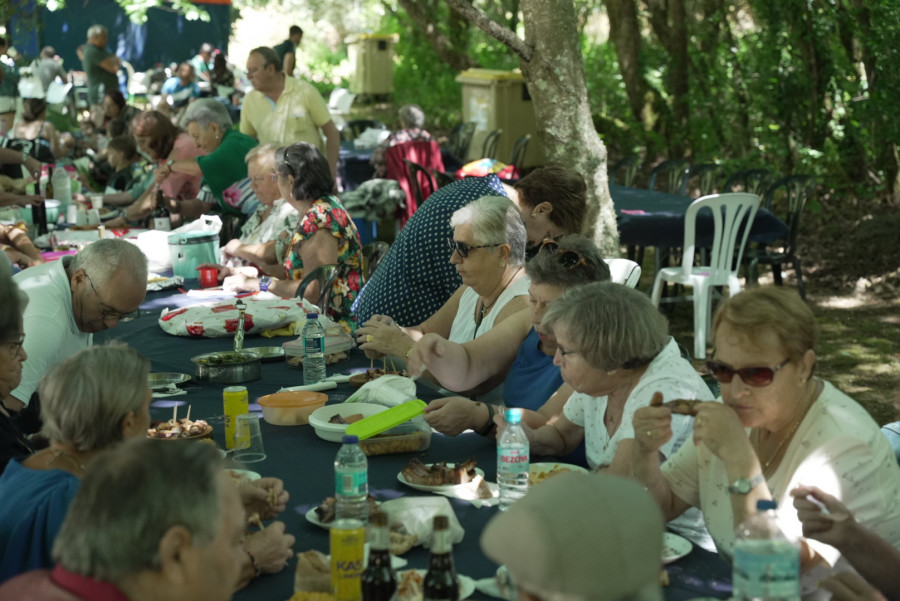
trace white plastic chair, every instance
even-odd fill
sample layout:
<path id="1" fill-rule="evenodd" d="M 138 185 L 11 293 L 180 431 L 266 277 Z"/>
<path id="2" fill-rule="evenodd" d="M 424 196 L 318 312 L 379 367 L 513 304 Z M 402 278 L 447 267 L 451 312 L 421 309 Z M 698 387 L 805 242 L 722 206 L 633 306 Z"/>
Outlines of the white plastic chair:
<path id="1" fill-rule="evenodd" d="M 694 288 L 693 300 L 694 306 L 694 358 L 705 358 L 711 320 L 711 294 L 713 287 L 727 285 L 731 295 L 737 294 L 741 289 L 738 271 L 751 226 L 760 203 L 759 195 L 743 193 L 727 193 L 706 196 L 695 200 L 689 207 L 685 216 L 685 229 L 681 267 L 667 267 L 659 270 L 655 278 L 651 299 L 655 307 L 659 305 L 664 282 L 669 282 Z M 696 221 L 700 210 L 711 209 L 714 222 L 714 238 L 708 265 L 694 266 Z"/>
<path id="2" fill-rule="evenodd" d="M 641 267 L 634 261 L 624 258 L 606 258 L 604 260 L 610 271 L 611 281 L 625 285 L 631 288 L 635 288 L 639 282 L 642 272 Z"/>

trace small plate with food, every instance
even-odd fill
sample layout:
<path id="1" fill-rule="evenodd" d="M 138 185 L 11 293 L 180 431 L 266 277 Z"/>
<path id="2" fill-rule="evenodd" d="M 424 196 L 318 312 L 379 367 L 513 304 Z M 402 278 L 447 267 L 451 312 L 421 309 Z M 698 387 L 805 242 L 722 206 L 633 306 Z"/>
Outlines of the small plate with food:
<path id="1" fill-rule="evenodd" d="M 204 420 L 191 420 L 186 418 L 176 419 L 173 418 L 167 421 L 152 421 L 146 437 L 165 440 L 186 440 L 210 438 L 214 429 Z"/>
<path id="2" fill-rule="evenodd" d="M 424 580 L 428 570 L 426 569 L 412 569 L 397 572 L 397 601 L 421 601 L 424 596 Z M 458 599 L 462 600 L 467 598 L 473 594 L 475 590 L 475 583 L 470 577 L 457 573 L 458 591 Z"/>
<path id="3" fill-rule="evenodd" d="M 385 406 L 372 403 L 342 403 L 333 405 L 327 405 L 316 410 L 309 416 L 309 424 L 313 426 L 317 435 L 324 440 L 341 443 L 347 426 L 351 423 L 387 410 Z"/>
<path id="4" fill-rule="evenodd" d="M 667 531 L 664 536 L 662 555 L 662 563 L 666 564 L 670 563 L 687 555 L 691 552 L 693 544 L 685 538 L 676 534 Z"/>
<path id="5" fill-rule="evenodd" d="M 351 375 L 349 379 L 349 384 L 355 388 L 359 388 L 367 383 L 386 375 L 394 375 L 404 377 L 408 377 L 408 373 L 404 370 L 387 370 L 379 368 L 369 369 L 364 372 Z"/>
<path id="6" fill-rule="evenodd" d="M 445 462 L 426 464 L 421 462 L 418 458 L 414 458 L 397 476 L 398 481 L 414 489 L 466 500 L 489 499 L 495 497 L 495 485 L 491 486 L 484 478 L 484 471 L 476 467 L 476 460 L 470 459 L 462 463 L 449 463 Z"/>
<path id="7" fill-rule="evenodd" d="M 321 504 L 308 510 L 305 515 L 308 522 L 321 528 L 326 529 L 330 529 L 331 525 L 334 521 L 336 516 L 336 501 L 335 497 L 327 497 Z M 380 504 L 370 493 L 367 497 L 368 508 L 370 516 L 376 510 Z"/>
<path id="8" fill-rule="evenodd" d="M 531 486 L 541 483 L 549 478 L 562 473 L 573 472 L 589 473 L 587 469 L 581 466 L 565 463 L 545 462 L 543 463 L 534 463 L 529 466 L 529 482 Z"/>
<path id="9" fill-rule="evenodd" d="M 253 481 L 258 480 L 262 477 L 259 473 L 248 470 L 227 468 L 226 471 L 236 483 L 241 483 L 247 481 Z"/>

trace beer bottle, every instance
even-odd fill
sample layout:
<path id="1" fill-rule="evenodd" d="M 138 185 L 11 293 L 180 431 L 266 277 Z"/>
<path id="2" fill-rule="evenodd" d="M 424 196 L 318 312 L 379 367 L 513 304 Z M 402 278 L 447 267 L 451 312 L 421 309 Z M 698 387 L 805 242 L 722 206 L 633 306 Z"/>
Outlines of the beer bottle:
<path id="1" fill-rule="evenodd" d="M 48 229 L 46 207 L 45 203 L 36 203 L 32 205 L 32 220 L 38 235 L 48 234 Z M 53 174 L 53 167 L 49 166 L 49 176 L 45 190 L 45 200 L 49 200 L 54 198 L 54 189 L 50 180 Z"/>
<path id="2" fill-rule="evenodd" d="M 362 601 L 392 601 L 396 600 L 397 583 L 396 574 L 391 566 L 390 547 L 390 537 L 387 513 L 379 511 L 370 516 L 370 530 L 371 538 L 368 564 L 362 575 Z"/>
<path id="3" fill-rule="evenodd" d="M 430 557 L 429 568 L 424 581 L 424 601 L 459 601 L 459 588 L 451 551 L 452 549 L 451 534 L 449 528 L 449 518 L 444 515 L 436 515 L 433 520 L 433 528 Z"/>
<path id="4" fill-rule="evenodd" d="M 154 230 L 167 231 L 171 231 L 171 220 L 170 213 L 166 204 L 166 200 L 162 190 L 158 187 L 156 195 L 156 206 L 152 216 L 152 226 Z"/>

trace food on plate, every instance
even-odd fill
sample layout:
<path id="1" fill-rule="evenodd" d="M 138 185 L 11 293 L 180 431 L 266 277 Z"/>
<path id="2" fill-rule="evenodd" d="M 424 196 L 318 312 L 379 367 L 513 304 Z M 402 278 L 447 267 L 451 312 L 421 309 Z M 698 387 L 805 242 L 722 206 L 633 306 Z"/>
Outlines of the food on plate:
<path id="1" fill-rule="evenodd" d="M 663 403 L 663 406 L 669 408 L 672 413 L 692 416 L 696 416 L 700 404 L 704 401 L 683 399 L 677 399 Z"/>
<path id="2" fill-rule="evenodd" d="M 326 365 L 334 364 L 345 360 L 350 356 L 345 352 L 338 352 L 336 353 L 326 354 L 325 359 Z M 303 361 L 303 356 L 288 356 L 286 360 L 289 365 L 296 367 L 302 367 Z"/>
<path id="3" fill-rule="evenodd" d="M 529 472 L 529 482 L 532 486 L 543 482 L 549 478 L 570 471 L 575 471 L 572 467 L 562 464 L 558 464 L 549 470 L 537 470 Z"/>
<path id="4" fill-rule="evenodd" d="M 194 359 L 193 360 L 197 363 L 205 365 L 220 365 L 241 363 L 258 359 L 258 355 L 248 352 L 221 352 L 217 353 L 212 353 L 206 356 Z"/>
<path id="5" fill-rule="evenodd" d="M 349 382 L 351 385 L 358 388 L 368 383 L 385 375 L 394 375 L 404 377 L 408 377 L 408 372 L 404 370 L 387 370 L 380 368 L 376 368 L 374 369 L 369 369 L 362 373 L 357 373 L 350 377 Z"/>
<path id="6" fill-rule="evenodd" d="M 413 432 L 405 431 L 394 433 L 384 433 L 358 442 L 367 456 L 424 451 L 430 446 L 431 431 L 417 430 Z"/>
<path id="7" fill-rule="evenodd" d="M 212 427 L 204 420 L 191 420 L 184 418 L 179 419 L 171 419 L 165 422 L 158 421 L 152 422 L 147 434 L 147 438 L 172 439 L 183 439 L 187 438 L 209 436 L 212 431 Z"/>
<path id="8" fill-rule="evenodd" d="M 336 414 L 329 419 L 328 423 L 334 424 L 338 424 L 347 425 L 354 423 L 366 417 L 362 413 L 357 413 L 344 416 Z"/>
<path id="9" fill-rule="evenodd" d="M 335 519 L 336 505 L 336 501 L 335 497 L 328 497 L 317 507 L 315 509 L 316 516 L 320 523 L 325 524 L 332 523 Z M 378 508 L 377 501 L 374 496 L 368 494 L 367 499 L 370 516 Z"/>
<path id="10" fill-rule="evenodd" d="M 390 553 L 394 555 L 403 555 L 413 547 L 418 540 L 418 535 L 408 533 L 405 527 L 399 524 L 391 524 L 389 533 L 390 539 Z"/>
<path id="11" fill-rule="evenodd" d="M 424 594 L 424 578 L 422 574 L 415 570 L 408 570 L 401 573 L 397 588 L 397 601 L 422 601 Z"/>
<path id="12" fill-rule="evenodd" d="M 475 469 L 477 462 L 474 458 L 461 463 L 450 464 L 443 462 L 426 465 L 417 458 L 413 458 L 402 471 L 404 478 L 410 483 L 428 486 L 439 486 L 465 484 L 474 480 L 478 475 Z"/>
<path id="13" fill-rule="evenodd" d="M 310 550 L 305 552 L 297 553 L 297 565 L 295 573 L 295 581 L 294 590 L 299 592 L 314 593 L 331 593 L 330 561 L 327 555 L 315 550 Z M 316 597 L 310 598 L 302 597 L 308 601 L 316 601 L 320 599 L 324 601 L 325 597 Z"/>

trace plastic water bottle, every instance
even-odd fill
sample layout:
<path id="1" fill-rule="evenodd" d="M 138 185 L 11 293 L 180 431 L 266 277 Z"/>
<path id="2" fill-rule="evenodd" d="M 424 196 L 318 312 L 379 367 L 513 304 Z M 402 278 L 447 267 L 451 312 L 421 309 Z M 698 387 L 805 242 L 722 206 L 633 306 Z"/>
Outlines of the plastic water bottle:
<path id="1" fill-rule="evenodd" d="M 55 199 L 60 201 L 60 205 L 63 209 L 69 205 L 72 201 L 71 181 L 65 169 L 62 165 L 57 165 L 55 169 L 52 173 L 51 178 Z"/>
<path id="2" fill-rule="evenodd" d="M 318 313 L 309 313 L 301 334 L 304 348 L 303 373 L 303 384 L 307 385 L 319 382 L 326 377 L 326 372 L 324 351 L 325 347 L 325 337 L 324 330 L 318 319 Z"/>
<path id="3" fill-rule="evenodd" d="M 749 517 L 737 527 L 734 549 L 733 568 L 733 596 L 736 601 L 800 601 L 800 549 L 787 538 L 777 524 L 775 511 L 777 504 L 772 500 L 759 500 L 757 504 L 757 513 Z"/>
<path id="4" fill-rule="evenodd" d="M 526 494 L 529 486 L 529 459 L 530 453 L 529 442 L 521 426 L 522 409 L 507 409 L 505 415 L 506 427 L 497 444 L 497 477 L 499 488 L 499 507 L 501 511 L 506 511 L 517 500 Z"/>
<path id="5" fill-rule="evenodd" d="M 361 520 L 365 525 L 368 521 L 368 508 L 367 459 L 365 454 L 359 445 L 358 437 L 354 435 L 344 435 L 343 444 L 336 457 L 334 466 L 335 478 L 336 519 L 353 519 Z"/>

